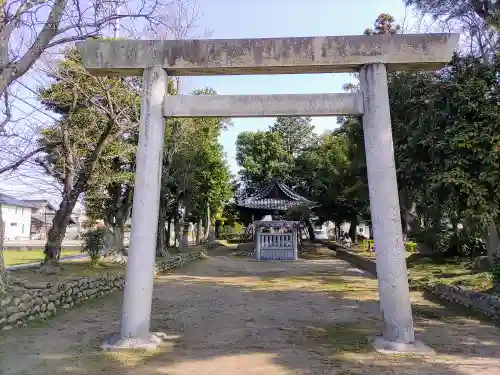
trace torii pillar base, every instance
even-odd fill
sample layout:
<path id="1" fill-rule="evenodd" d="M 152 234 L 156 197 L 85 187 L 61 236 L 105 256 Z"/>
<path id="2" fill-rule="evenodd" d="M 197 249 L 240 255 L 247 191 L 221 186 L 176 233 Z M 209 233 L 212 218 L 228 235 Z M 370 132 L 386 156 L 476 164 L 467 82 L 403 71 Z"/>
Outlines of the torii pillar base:
<path id="1" fill-rule="evenodd" d="M 377 336 L 375 337 L 369 338 L 369 340 L 377 352 L 384 354 L 397 354 L 420 355 L 434 355 L 435 351 L 430 347 L 424 343 L 420 341 L 415 341 L 411 343 L 397 342 L 391 342 L 386 340 L 381 336 Z"/>
<path id="2" fill-rule="evenodd" d="M 120 333 L 117 333 L 110 336 L 108 340 L 101 345 L 101 350 L 108 352 L 114 352 L 134 350 L 139 350 L 152 351 L 156 350 L 167 337 L 166 333 L 156 332 L 149 332 L 146 336 L 142 337 L 134 337 L 126 338 L 122 337 Z"/>

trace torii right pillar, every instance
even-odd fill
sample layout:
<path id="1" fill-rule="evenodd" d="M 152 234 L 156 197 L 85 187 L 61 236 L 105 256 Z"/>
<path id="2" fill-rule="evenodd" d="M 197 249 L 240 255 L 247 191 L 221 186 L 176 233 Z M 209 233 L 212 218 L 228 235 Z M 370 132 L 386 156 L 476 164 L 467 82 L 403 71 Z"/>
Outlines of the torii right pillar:
<path id="1" fill-rule="evenodd" d="M 433 352 L 425 345 L 415 340 L 403 239 L 400 212 L 391 123 L 386 65 L 378 63 L 365 65 L 360 71 L 360 82 L 364 105 L 363 123 L 372 225 L 376 249 L 376 266 L 383 326 L 382 336 L 377 336 L 373 343 L 378 350 L 392 352 Z"/>

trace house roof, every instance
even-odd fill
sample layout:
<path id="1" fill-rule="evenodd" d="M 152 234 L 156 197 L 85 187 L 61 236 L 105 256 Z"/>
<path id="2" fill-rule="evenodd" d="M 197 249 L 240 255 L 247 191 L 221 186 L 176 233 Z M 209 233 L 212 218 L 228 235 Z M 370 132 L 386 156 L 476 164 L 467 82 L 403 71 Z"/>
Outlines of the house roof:
<path id="1" fill-rule="evenodd" d="M 47 225 L 51 225 L 54 217 L 54 214 L 50 213 L 46 214 L 32 214 L 31 217 L 32 220 L 38 221 L 42 223 Z M 69 223 L 70 224 L 75 224 L 75 222 L 70 216 Z"/>
<path id="2" fill-rule="evenodd" d="M 52 210 L 56 212 L 56 208 L 47 200 L 24 200 L 24 202 L 26 202 L 32 207 L 38 209 L 46 206 L 47 207 Z"/>
<path id="3" fill-rule="evenodd" d="M 309 200 L 293 191 L 292 189 L 279 181 L 274 181 L 256 192 L 253 196 L 247 198 L 237 203 L 238 206 L 253 209 L 276 211 L 286 211 L 291 208 L 299 206 L 314 206 L 315 202 Z"/>
<path id="4" fill-rule="evenodd" d="M 23 200 L 18 199 L 3 193 L 0 193 L 0 204 L 22 207 L 33 207 L 29 203 Z"/>

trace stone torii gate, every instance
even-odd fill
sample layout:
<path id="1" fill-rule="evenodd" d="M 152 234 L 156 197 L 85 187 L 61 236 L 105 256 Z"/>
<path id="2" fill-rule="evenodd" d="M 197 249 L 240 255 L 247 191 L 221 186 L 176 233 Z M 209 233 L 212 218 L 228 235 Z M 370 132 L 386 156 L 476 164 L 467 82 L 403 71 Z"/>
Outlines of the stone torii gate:
<path id="1" fill-rule="evenodd" d="M 134 224 L 132 228 L 120 333 L 114 335 L 102 346 L 109 351 L 125 348 L 153 348 L 161 339 L 161 335 L 150 332 L 150 324 L 161 169 L 164 135 L 164 117 L 209 117 L 337 116 L 341 115 L 362 116 L 365 142 L 371 212 L 375 242 L 377 246 L 376 262 L 383 323 L 383 333 L 373 341 L 378 349 L 405 352 L 427 351 L 426 346 L 415 341 L 401 226 L 388 94 L 387 71 L 418 70 L 433 70 L 443 67 L 450 59 L 459 39 L 457 34 L 415 34 L 411 35 L 393 35 L 210 40 L 101 41 L 95 40 L 78 43 L 85 68 L 92 74 L 114 76 L 143 76 L 143 86 L 134 198 Z M 361 93 L 276 95 L 166 96 L 167 76 L 324 73 L 360 72 Z"/>

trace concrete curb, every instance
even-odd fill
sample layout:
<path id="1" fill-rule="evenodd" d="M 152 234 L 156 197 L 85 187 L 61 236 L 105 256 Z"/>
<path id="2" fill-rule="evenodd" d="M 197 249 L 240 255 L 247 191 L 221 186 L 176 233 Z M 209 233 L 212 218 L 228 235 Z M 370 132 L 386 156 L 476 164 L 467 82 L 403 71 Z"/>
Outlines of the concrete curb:
<path id="1" fill-rule="evenodd" d="M 370 273 L 374 276 L 378 275 L 377 274 L 376 269 L 376 263 L 371 260 L 350 252 L 339 245 L 330 243 L 327 241 L 317 241 L 319 242 L 329 249 L 335 251 L 338 258 L 346 261 Z"/>

